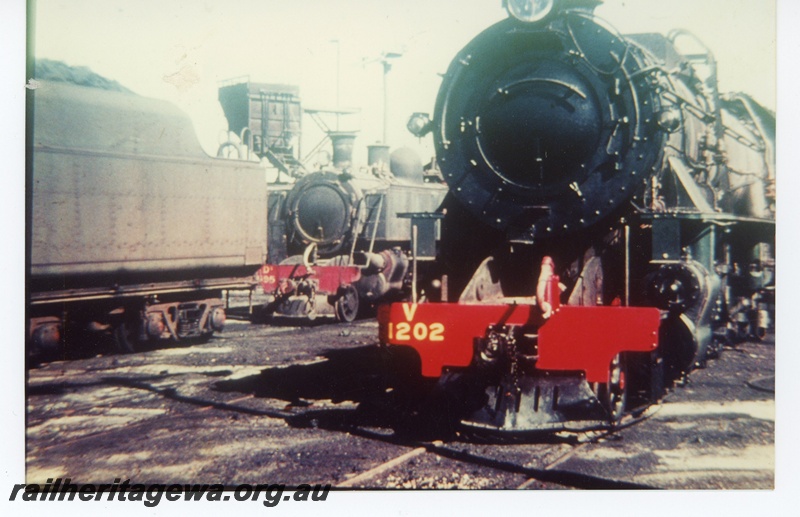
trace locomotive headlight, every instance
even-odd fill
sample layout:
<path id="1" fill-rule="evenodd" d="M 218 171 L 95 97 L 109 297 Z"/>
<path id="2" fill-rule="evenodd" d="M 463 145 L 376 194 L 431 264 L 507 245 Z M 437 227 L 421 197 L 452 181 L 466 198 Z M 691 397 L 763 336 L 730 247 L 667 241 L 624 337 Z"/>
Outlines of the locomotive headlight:
<path id="1" fill-rule="evenodd" d="M 411 116 L 407 124 L 408 131 L 414 135 L 420 138 L 424 136 L 432 130 L 432 122 L 429 115 L 426 113 L 421 113 L 417 112 Z"/>
<path id="2" fill-rule="evenodd" d="M 553 7 L 554 0 L 505 0 L 505 6 L 510 15 L 521 21 L 530 23 L 540 21 L 549 14 Z"/>

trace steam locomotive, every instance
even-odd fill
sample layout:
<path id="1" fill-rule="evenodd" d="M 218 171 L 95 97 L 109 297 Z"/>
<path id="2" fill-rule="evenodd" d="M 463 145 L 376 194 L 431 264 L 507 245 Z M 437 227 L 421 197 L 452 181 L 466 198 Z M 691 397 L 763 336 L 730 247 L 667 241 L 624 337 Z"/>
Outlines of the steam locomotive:
<path id="1" fill-rule="evenodd" d="M 447 190 L 434 171 L 424 171 L 420 158 L 409 148 L 399 148 L 390 154 L 388 144 L 368 145 L 369 157 L 367 167 L 356 167 L 352 160 L 356 131 L 332 131 L 322 118 L 323 110 L 306 110 L 325 132 L 326 137 L 313 151 L 319 150 L 328 140 L 332 145 L 332 158 L 310 171 L 300 155 L 300 139 L 303 116 L 298 87 L 293 86 L 235 81 L 220 87 L 219 98 L 227 119 L 230 139 L 221 145 L 219 155 L 234 147 L 236 157 L 266 161 L 280 172 L 267 186 L 269 230 L 268 262 L 257 274 L 269 302 L 255 310 L 259 319 L 274 316 L 312 319 L 320 315 L 334 315 L 339 321 L 352 321 L 358 314 L 367 312 L 379 300 L 404 298 L 408 292 L 407 279 L 413 226 L 420 228 L 430 241 L 436 237 L 435 219 L 424 216 L 439 207 Z M 432 259 L 436 251 L 431 246 L 415 250 L 416 259 Z M 329 111 L 338 115 L 347 112 Z"/>
<path id="2" fill-rule="evenodd" d="M 509 17 L 483 31 L 456 55 L 443 79 L 432 120 L 422 116 L 408 123 L 418 136 L 432 131 L 438 159 L 449 190 L 444 204 L 437 303 L 395 303 L 379 308 L 380 339 L 397 358 L 410 356 L 429 389 L 404 393 L 412 412 L 478 430 L 496 432 L 579 430 L 617 425 L 626 414 L 663 396 L 664 390 L 721 352 L 723 345 L 747 337 L 764 337 L 773 325 L 775 218 L 775 115 L 744 94 L 719 94 L 712 51 L 681 53 L 684 47 L 706 48 L 690 33 L 621 35 L 594 14 L 596 0 L 506 0 Z"/>
<path id="3" fill-rule="evenodd" d="M 87 70 L 43 59 L 36 64 L 37 89 L 28 93 L 32 116 L 28 178 L 30 197 L 27 309 L 29 357 L 64 357 L 66 341 L 79 341 L 102 347 L 108 336 L 118 352 L 131 352 L 163 341 L 205 340 L 223 329 L 227 317 L 222 291 L 254 289 L 260 284 L 273 298 L 268 311 L 306 317 L 333 311 L 340 320 L 351 321 L 362 307 L 389 295 L 402 297 L 407 289 L 410 223 L 396 213 L 434 210 L 447 189 L 441 184 L 423 182 L 422 166 L 402 153 L 392 161 L 386 146 L 386 164 L 360 175 L 349 170 L 352 140 L 335 140 L 334 166 L 300 175 L 295 182 L 267 183 L 264 164 L 248 160 L 237 147 L 235 159 L 211 158 L 202 150 L 187 116 L 169 103 L 142 97 Z M 232 128 L 240 123 L 259 138 L 259 152 L 278 168 L 300 165 L 292 160 L 292 138 L 299 130 L 300 105 L 292 90 L 264 93 L 262 84 L 238 83 L 222 87 L 220 97 Z"/>

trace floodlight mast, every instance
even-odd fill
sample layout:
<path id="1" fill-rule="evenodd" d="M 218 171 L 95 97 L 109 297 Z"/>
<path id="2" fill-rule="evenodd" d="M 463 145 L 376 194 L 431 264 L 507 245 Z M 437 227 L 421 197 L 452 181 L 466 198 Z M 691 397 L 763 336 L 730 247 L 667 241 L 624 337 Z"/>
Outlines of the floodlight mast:
<path id="1" fill-rule="evenodd" d="M 383 52 L 379 60 L 383 66 L 383 138 L 382 143 L 387 144 L 388 122 L 388 95 L 387 80 L 388 74 L 392 67 L 392 60 L 400 58 L 404 54 L 397 52 Z"/>
<path id="2" fill-rule="evenodd" d="M 330 42 L 336 45 L 336 107 L 335 105 L 337 111 L 341 109 L 340 100 L 341 66 L 340 67 L 341 49 L 341 43 L 339 39 L 331 39 Z M 337 112 L 336 119 L 336 131 L 339 131 L 339 115 Z"/>

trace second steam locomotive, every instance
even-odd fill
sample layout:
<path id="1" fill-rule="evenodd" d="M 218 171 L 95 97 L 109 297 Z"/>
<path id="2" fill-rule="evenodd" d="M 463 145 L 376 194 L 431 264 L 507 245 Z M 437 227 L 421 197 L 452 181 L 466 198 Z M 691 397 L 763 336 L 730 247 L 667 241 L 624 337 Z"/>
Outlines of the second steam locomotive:
<path id="1" fill-rule="evenodd" d="M 323 110 L 305 110 L 325 132 L 326 137 L 309 155 L 330 141 L 333 152 L 327 163 L 310 170 L 303 164 L 310 160 L 300 158 L 299 141 L 301 134 L 302 111 L 297 87 L 246 81 L 223 85 L 218 95 L 228 122 L 228 131 L 237 136 L 221 145 L 220 155 L 235 146 L 237 157 L 269 161 L 279 172 L 275 180 L 267 183 L 269 240 L 267 264 L 259 271 L 260 282 L 269 300 L 258 312 L 262 317 L 275 315 L 292 318 L 309 318 L 332 313 L 339 321 L 350 321 L 380 300 L 404 298 L 408 290 L 409 254 L 413 226 L 424 228 L 435 239 L 435 220 L 422 215 L 438 208 L 446 191 L 440 180 L 424 172 L 420 159 L 412 149 L 400 148 L 390 154 L 388 144 L 368 145 L 369 158 L 367 167 L 356 167 L 353 162 L 355 131 L 332 131 L 322 118 Z M 418 250 L 417 258 L 434 258 L 432 250 Z"/>
<path id="2" fill-rule="evenodd" d="M 667 387 L 720 352 L 724 344 L 749 335 L 764 337 L 773 323 L 775 217 L 774 114 L 743 94 L 722 95 L 718 92 L 714 55 L 689 33 L 621 35 L 594 14 L 595 0 L 506 0 L 510 16 L 479 34 L 453 59 L 438 93 L 433 119 L 412 122 L 418 133 L 433 132 L 438 160 L 449 189 L 442 228 L 440 266 L 441 301 L 434 303 L 397 303 L 380 308 L 380 339 L 395 351 L 408 346 L 417 353 L 420 374 L 432 384 L 429 398 L 448 401 L 430 414 L 482 430 L 527 431 L 593 428 L 617 423 L 628 410 L 660 398 Z"/>

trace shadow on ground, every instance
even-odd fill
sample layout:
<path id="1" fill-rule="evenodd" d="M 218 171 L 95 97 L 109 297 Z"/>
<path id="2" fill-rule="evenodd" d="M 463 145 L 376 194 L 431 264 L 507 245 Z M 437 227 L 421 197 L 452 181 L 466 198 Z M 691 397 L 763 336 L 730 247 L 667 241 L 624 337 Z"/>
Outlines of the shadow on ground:
<path id="1" fill-rule="evenodd" d="M 458 427 L 458 422 L 476 402 L 437 390 L 436 381 L 419 376 L 419 359 L 412 350 L 403 348 L 388 350 L 370 345 L 356 348 L 331 350 L 322 354 L 323 360 L 310 364 L 264 369 L 257 375 L 234 380 L 221 380 L 214 385 L 214 389 L 221 392 L 234 392 L 287 401 L 284 410 L 291 413 L 285 419 L 291 426 L 321 428 L 351 432 L 358 427 L 380 428 L 391 431 L 397 440 L 465 439 L 484 442 L 509 442 L 509 437 L 465 435 Z M 526 435 L 522 441 L 529 443 L 557 443 L 574 442 L 575 438 L 547 434 Z M 357 404 L 356 409 L 328 408 L 315 409 L 315 401 L 348 402 Z"/>
<path id="2" fill-rule="evenodd" d="M 289 424 L 298 427 L 318 427 L 338 429 L 362 426 L 393 428 L 397 419 L 398 403 L 394 388 L 405 381 L 410 383 L 414 378 L 413 365 L 409 360 L 404 372 L 397 370 L 392 376 L 388 375 L 387 361 L 397 362 L 397 355 L 391 358 L 387 356 L 387 352 L 373 345 L 354 348 L 330 350 L 322 354 L 323 360 L 315 363 L 263 369 L 260 374 L 234 380 L 223 380 L 216 383 L 214 389 L 221 392 L 233 392 L 286 401 L 285 411 L 290 415 L 285 418 Z M 357 409 L 345 409 L 335 408 L 313 409 L 315 402 L 324 400 L 339 403 L 346 401 L 358 404 Z"/>

